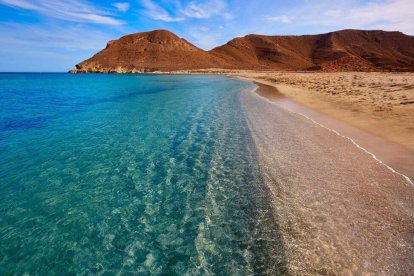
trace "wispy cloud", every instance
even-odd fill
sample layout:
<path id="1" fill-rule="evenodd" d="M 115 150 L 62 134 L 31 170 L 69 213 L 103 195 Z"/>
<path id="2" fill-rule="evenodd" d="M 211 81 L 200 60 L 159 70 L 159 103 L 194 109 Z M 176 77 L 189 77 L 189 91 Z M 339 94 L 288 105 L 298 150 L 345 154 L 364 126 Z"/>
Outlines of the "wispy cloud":
<path id="1" fill-rule="evenodd" d="M 66 71 L 74 67 L 74 65 L 90 56 L 105 47 L 107 41 L 114 38 L 114 35 L 90 25 L 80 24 L 75 24 L 71 26 L 67 24 L 60 25 L 51 23 L 47 25 L 39 26 L 34 23 L 30 24 L 24 23 L 8 23 L 2 22 L 0 25 L 0 46 L 0 71 Z"/>
<path id="2" fill-rule="evenodd" d="M 0 42 L 4 49 L 7 44 L 9 48 L 23 46 L 27 46 L 32 49 L 37 48 L 54 48 L 62 50 L 97 50 L 101 49 L 105 46 L 106 42 L 113 38 L 104 31 L 97 30 L 96 28 L 90 28 L 86 26 L 79 26 L 79 24 L 72 26 L 59 26 L 55 25 L 39 26 L 35 24 L 9 23 L 2 23 L 0 26 L 0 32 L 2 35 L 0 38 Z M 42 44 L 38 42 L 42 40 Z"/>
<path id="3" fill-rule="evenodd" d="M 376 1 L 374 0 L 358 4 L 352 1 L 337 1 L 334 9 L 327 8 L 331 2 L 327 0 L 319 0 L 318 3 L 308 3 L 290 10 L 284 10 L 282 16 L 265 17 L 267 20 L 277 22 L 286 23 L 290 23 L 296 28 L 310 29 L 309 28 L 322 30 L 347 28 L 397 30 L 412 34 L 414 33 L 414 0 L 394 0 Z"/>
<path id="4" fill-rule="evenodd" d="M 141 2 L 142 6 L 146 9 L 143 12 L 144 14 L 153 19 L 168 22 L 176 22 L 185 20 L 185 18 L 181 17 L 173 17 L 167 10 L 155 3 L 151 0 L 142 0 Z"/>
<path id="5" fill-rule="evenodd" d="M 221 35 L 220 32 L 217 32 L 205 26 L 203 26 L 198 28 L 196 27 L 192 27 L 188 30 L 188 34 L 191 38 L 191 42 L 200 47 L 203 49 L 207 50 L 217 46 L 220 44 L 219 41 L 221 39 Z"/>
<path id="6" fill-rule="evenodd" d="M 119 10 L 119 11 L 124 12 L 128 11 L 130 7 L 130 4 L 127 2 L 120 2 L 118 3 L 113 3 L 112 6 L 113 6 Z"/>
<path id="7" fill-rule="evenodd" d="M 286 24 L 292 23 L 293 19 L 294 18 L 289 16 L 283 15 L 281 16 L 270 16 L 265 18 L 269 21 L 275 21 L 280 22 Z"/>
<path id="8" fill-rule="evenodd" d="M 152 0 L 141 0 L 140 2 L 144 9 L 142 12 L 147 16 L 153 19 L 168 22 L 174 22 L 183 21 L 187 19 L 206 19 L 210 18 L 214 16 L 220 16 L 224 18 L 229 19 L 233 18 L 232 14 L 226 11 L 227 5 L 224 0 L 191 1 L 185 4 L 180 3 L 183 1 L 172 1 L 167 4 L 165 3 L 161 5 L 156 3 Z"/>
<path id="9" fill-rule="evenodd" d="M 327 10 L 324 14 L 325 16 L 330 17 L 338 17 L 342 15 L 342 11 L 337 9 L 333 10 Z"/>
<path id="10" fill-rule="evenodd" d="M 181 13 L 187 17 L 192 18 L 204 19 L 209 18 L 215 15 L 219 15 L 228 16 L 229 14 L 225 12 L 227 5 L 223 0 L 213 0 L 211 1 L 192 1 L 187 5 L 185 7 L 181 9 Z"/>
<path id="11" fill-rule="evenodd" d="M 343 12 L 343 17 L 346 22 L 351 22 L 351 24 L 370 26 L 368 25 L 375 25 L 381 28 L 399 30 L 405 31 L 413 33 L 414 31 L 414 1 L 410 0 L 392 0 L 394 1 L 375 2 L 371 2 L 366 5 L 359 8 L 351 9 L 347 12 Z"/>
<path id="12" fill-rule="evenodd" d="M 34 0 L 30 1 L 26 0 L 0 0 L 0 4 L 6 5 L 11 7 L 16 8 L 34 11 L 49 17 L 55 18 L 68 21 L 92 23 L 115 25 L 123 24 L 123 22 L 116 19 L 110 14 L 83 1 L 79 0 L 68 0 L 64 1 L 60 0 Z"/>

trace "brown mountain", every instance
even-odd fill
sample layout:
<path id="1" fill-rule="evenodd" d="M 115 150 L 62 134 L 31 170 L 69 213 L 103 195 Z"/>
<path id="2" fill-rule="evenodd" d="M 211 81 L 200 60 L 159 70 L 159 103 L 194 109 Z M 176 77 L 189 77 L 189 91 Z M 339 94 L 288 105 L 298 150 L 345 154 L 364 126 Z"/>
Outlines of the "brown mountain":
<path id="1" fill-rule="evenodd" d="M 240 38 L 236 38 L 223 45 L 208 51 L 201 50 L 185 40 L 166 30 L 158 30 L 149 32 L 128 35 L 108 43 L 106 48 L 89 59 L 78 64 L 72 72 L 132 72 L 167 71 L 217 68 L 230 69 L 281 70 L 311 70 L 334 71 L 414 71 L 414 36 L 409 36 L 399 32 L 346 30 L 316 35 L 290 36 L 276 36 L 250 35 Z"/>
<path id="2" fill-rule="evenodd" d="M 344 30 L 325 34 L 297 36 L 273 36 L 251 35 L 235 39 L 222 46 L 216 48 L 211 51 L 227 61 L 242 67 L 249 65 L 256 68 L 287 70 L 321 69 L 327 71 L 356 71 L 391 70 L 414 71 L 414 37 L 405 35 L 399 32 Z"/>
<path id="3" fill-rule="evenodd" d="M 76 72 L 111 72 L 152 71 L 157 70 L 168 71 L 180 69 L 198 69 L 212 67 L 216 67 L 221 61 L 207 52 L 196 47 L 187 41 L 166 30 L 157 30 L 155 31 L 133 34 L 122 37 L 120 39 L 107 42 L 106 48 L 99 52 L 89 59 L 82 62 L 76 66 Z"/>

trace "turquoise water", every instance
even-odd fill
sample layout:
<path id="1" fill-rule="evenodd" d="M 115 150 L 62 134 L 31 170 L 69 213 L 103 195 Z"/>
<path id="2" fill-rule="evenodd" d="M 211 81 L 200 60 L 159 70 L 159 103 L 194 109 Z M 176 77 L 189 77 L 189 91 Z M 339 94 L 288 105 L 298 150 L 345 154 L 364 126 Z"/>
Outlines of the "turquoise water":
<path id="1" fill-rule="evenodd" d="M 272 274 L 284 272 L 285 260 L 277 227 L 270 208 L 268 193 L 262 180 L 254 146 L 239 100 L 240 91 L 253 88 L 251 83 L 218 76 L 20 74 L 0 74 L 0 274 L 61 275 L 112 275 L 181 274 L 200 275 L 209 274 L 230 275 Z"/>

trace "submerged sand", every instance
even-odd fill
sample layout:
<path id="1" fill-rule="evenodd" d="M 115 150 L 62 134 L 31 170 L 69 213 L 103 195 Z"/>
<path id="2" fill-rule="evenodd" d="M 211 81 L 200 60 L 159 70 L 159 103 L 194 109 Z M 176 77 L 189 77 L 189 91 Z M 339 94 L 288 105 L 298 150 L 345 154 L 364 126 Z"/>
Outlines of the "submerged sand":
<path id="1" fill-rule="evenodd" d="M 322 274 L 326 275 L 341 274 L 389 274 L 404 275 L 414 270 L 414 186 L 401 175 L 393 172 L 386 166 L 345 138 L 278 104 L 252 92 L 241 93 L 241 100 L 250 129 L 255 142 L 264 179 L 272 195 L 275 220 L 279 226 L 288 263 L 288 271 L 292 274 Z"/>

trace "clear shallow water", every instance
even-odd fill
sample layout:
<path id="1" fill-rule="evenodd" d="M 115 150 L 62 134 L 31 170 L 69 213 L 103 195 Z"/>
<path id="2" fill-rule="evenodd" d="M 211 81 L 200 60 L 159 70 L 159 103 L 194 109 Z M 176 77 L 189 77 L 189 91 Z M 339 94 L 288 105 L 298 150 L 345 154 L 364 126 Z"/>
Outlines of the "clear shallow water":
<path id="1" fill-rule="evenodd" d="M 135 274 L 259 274 L 284 272 L 285 259 L 276 223 L 269 207 L 268 193 L 262 180 L 254 146 L 239 100 L 240 91 L 252 88 L 250 83 L 218 76 L 97 75 L 43 74 L 0 74 L 0 274 L 29 272 L 33 274 Z"/>

